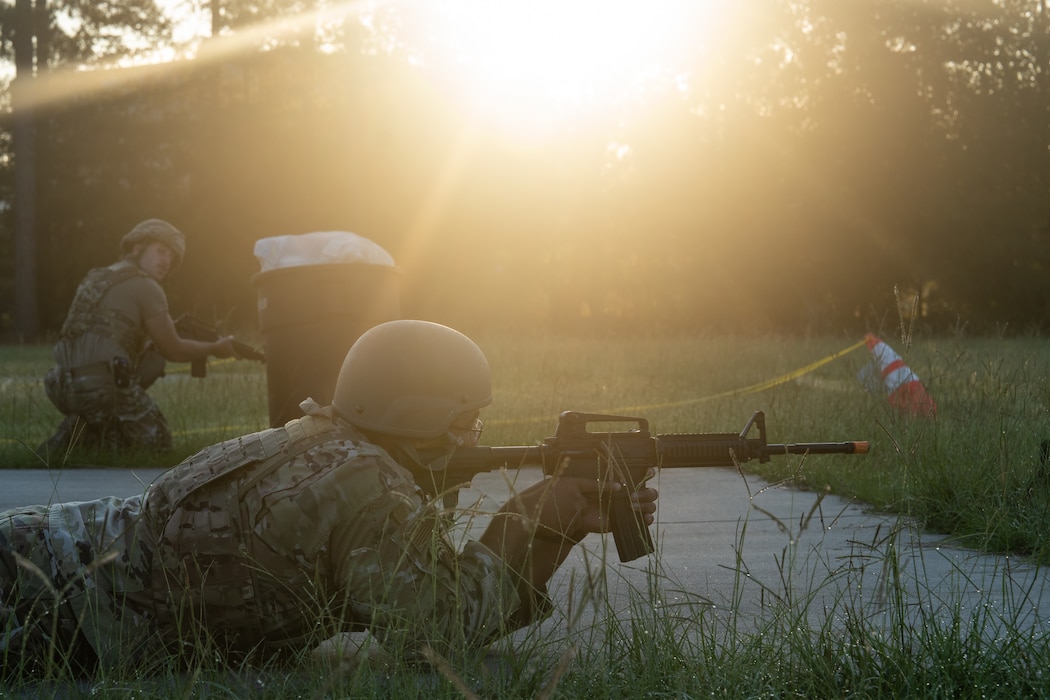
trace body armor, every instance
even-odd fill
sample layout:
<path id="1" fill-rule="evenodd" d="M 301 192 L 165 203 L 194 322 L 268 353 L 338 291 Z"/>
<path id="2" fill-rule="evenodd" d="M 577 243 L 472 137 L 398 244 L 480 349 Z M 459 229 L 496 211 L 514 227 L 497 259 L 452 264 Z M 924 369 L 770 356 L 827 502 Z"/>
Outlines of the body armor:
<path id="1" fill-rule="evenodd" d="M 114 265 L 90 270 L 78 288 L 60 334 L 61 339 L 68 343 L 89 332 L 110 338 L 122 348 L 129 358 L 136 358 L 145 339 L 145 331 L 137 321 L 114 309 L 99 308 L 102 299 L 113 286 L 138 276 L 150 277 L 133 263 L 123 261 Z"/>
<path id="2" fill-rule="evenodd" d="M 156 538 L 153 566 L 153 604 L 161 629 L 185 631 L 203 626 L 235 651 L 250 641 L 253 647 L 270 640 L 275 648 L 314 632 L 314 624 L 327 604 L 317 592 L 317 580 L 324 572 L 303 567 L 291 552 L 276 552 L 260 544 L 254 535 L 262 497 L 270 495 L 266 480 L 297 456 L 322 443 L 335 440 L 354 440 L 359 448 L 356 455 L 384 456 L 380 448 L 363 442 L 355 429 L 322 416 L 306 416 L 278 427 L 209 447 L 170 471 L 151 486 L 147 499 L 147 519 Z M 280 483 L 274 486 L 295 497 L 290 484 Z"/>

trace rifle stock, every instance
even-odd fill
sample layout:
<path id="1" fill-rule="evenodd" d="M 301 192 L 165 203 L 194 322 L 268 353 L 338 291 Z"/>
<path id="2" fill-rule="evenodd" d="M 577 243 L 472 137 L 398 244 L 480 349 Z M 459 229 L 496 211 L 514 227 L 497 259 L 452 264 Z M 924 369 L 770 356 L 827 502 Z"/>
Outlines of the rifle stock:
<path id="1" fill-rule="evenodd" d="M 767 444 L 764 412 L 757 410 L 739 433 L 651 434 L 645 418 L 566 411 L 561 414 L 555 436 L 547 438 L 539 446 L 486 446 L 462 447 L 456 450 L 445 469 L 443 487 L 448 488 L 468 484 L 475 474 L 505 468 L 540 466 L 545 475 L 558 475 L 617 481 L 625 486 L 611 501 L 611 528 L 621 562 L 631 561 L 654 551 L 652 539 L 641 517 L 630 507 L 629 494 L 641 487 L 651 468 L 731 467 L 754 460 L 765 463 L 773 456 L 795 454 L 865 454 L 870 449 L 867 441 Z M 610 430 L 592 432 L 588 427 L 595 424 L 609 424 Z M 626 430 L 612 430 L 613 425 Z M 758 436 L 749 437 L 754 429 Z"/>

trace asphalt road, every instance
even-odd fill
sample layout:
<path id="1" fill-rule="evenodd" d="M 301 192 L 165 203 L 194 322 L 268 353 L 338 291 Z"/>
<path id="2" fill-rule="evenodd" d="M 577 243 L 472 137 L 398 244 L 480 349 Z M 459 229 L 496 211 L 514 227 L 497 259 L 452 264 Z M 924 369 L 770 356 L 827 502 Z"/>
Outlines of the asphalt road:
<path id="1" fill-rule="evenodd" d="M 76 501 L 86 501 L 108 496 L 126 497 L 142 493 L 147 485 L 165 470 L 159 469 L 122 469 L 76 468 L 64 469 L 0 470 L 0 511 L 21 506 Z"/>
<path id="2" fill-rule="evenodd" d="M 893 619 L 891 601 L 902 602 L 918 616 L 916 624 L 979 614 L 1002 625 L 981 625 L 982 633 L 999 636 L 1005 627 L 1044 635 L 1050 626 L 1050 589 L 1047 571 L 1013 558 L 981 555 L 952 546 L 942 538 L 923 534 L 902 520 L 872 513 L 838 498 L 770 484 L 728 468 L 663 470 L 655 482 L 662 495 L 654 534 L 660 553 L 625 564 L 619 563 L 611 539 L 590 535 L 552 582 L 551 595 L 565 602 L 596 594 L 604 603 L 570 624 L 575 632 L 603 615 L 637 616 L 639 600 L 684 615 L 721 614 L 746 625 L 777 610 L 800 609 L 813 625 L 845 620 L 847 615 Z M 162 470 L 73 469 L 0 471 L 0 510 L 25 505 L 139 494 Z M 519 489 L 540 478 L 539 470 L 525 469 L 515 472 L 482 474 L 461 494 L 460 505 L 477 505 L 480 512 L 493 511 L 507 498 L 511 478 Z M 546 624 L 553 636 L 566 631 L 570 620 L 557 614 Z M 481 514 L 463 527 L 463 537 L 482 530 L 487 518 Z"/>

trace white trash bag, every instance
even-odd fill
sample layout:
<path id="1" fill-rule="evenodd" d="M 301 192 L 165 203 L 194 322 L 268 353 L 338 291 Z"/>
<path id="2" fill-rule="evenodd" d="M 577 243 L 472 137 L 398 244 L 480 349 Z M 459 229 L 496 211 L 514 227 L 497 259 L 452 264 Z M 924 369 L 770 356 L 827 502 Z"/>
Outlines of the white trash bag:
<path id="1" fill-rule="evenodd" d="M 355 233 L 340 231 L 330 231 L 262 238 L 256 241 L 254 252 L 260 263 L 262 272 L 280 268 L 309 265 L 324 264 L 355 263 L 394 266 L 394 260 L 388 252 L 376 243 Z"/>

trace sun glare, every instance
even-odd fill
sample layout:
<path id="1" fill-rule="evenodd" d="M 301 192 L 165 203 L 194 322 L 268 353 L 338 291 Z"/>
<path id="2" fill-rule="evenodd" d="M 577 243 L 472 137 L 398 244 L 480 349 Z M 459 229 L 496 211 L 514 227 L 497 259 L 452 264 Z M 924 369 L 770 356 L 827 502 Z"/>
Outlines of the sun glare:
<path id="1" fill-rule="evenodd" d="M 409 60 L 421 62 L 452 101 L 467 105 L 473 114 L 520 132 L 542 133 L 549 126 L 609 113 L 612 107 L 644 99 L 647 93 L 663 88 L 679 91 L 690 88 L 691 72 L 719 40 L 732 8 L 731 0 L 427 0 L 326 0 L 311 11 L 242 28 L 230 35 L 211 39 L 209 58 L 215 61 L 265 44 L 265 40 L 286 32 L 322 31 L 325 22 L 356 21 L 367 29 L 373 12 L 391 10 L 389 25 L 371 29 L 396 46 L 407 50 Z M 176 24 L 176 46 L 150 56 L 145 62 L 167 62 L 210 33 L 205 6 L 191 0 L 159 0 Z M 35 98 L 44 101 L 57 99 L 67 87 L 55 82 Z"/>
<path id="2" fill-rule="evenodd" d="M 721 3 L 690 0 L 443 0 L 427 5 L 425 21 L 429 63 L 449 68 L 449 75 L 459 89 L 486 111 L 535 117 L 605 107 L 636 96 L 661 84 L 679 84 L 689 65 L 687 57 L 699 50 L 717 29 Z"/>

